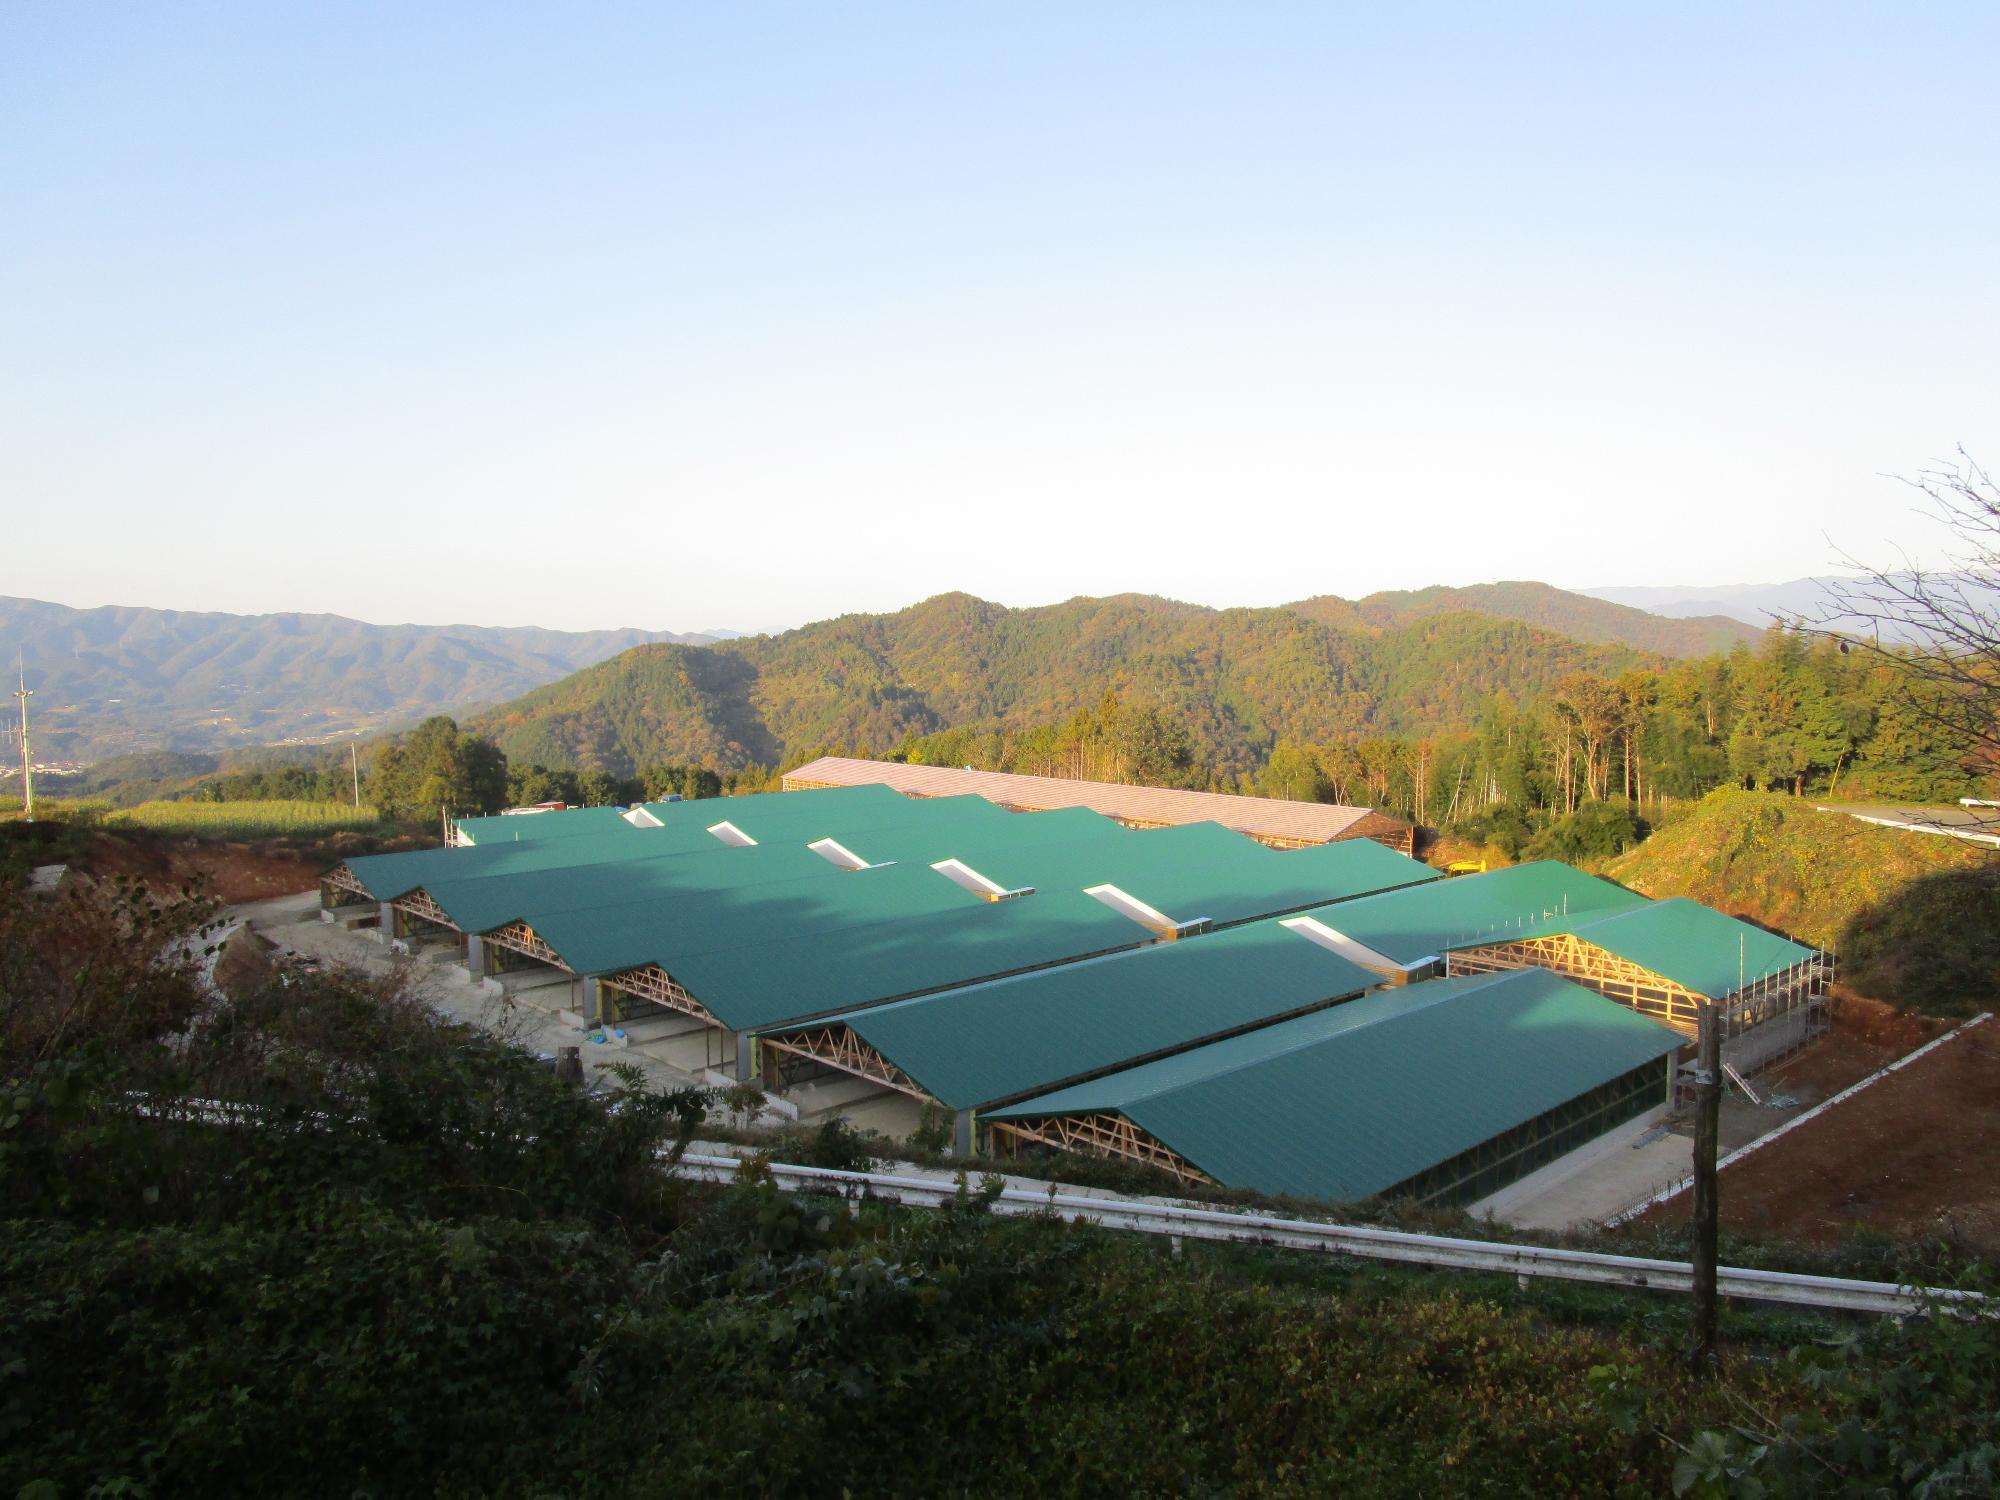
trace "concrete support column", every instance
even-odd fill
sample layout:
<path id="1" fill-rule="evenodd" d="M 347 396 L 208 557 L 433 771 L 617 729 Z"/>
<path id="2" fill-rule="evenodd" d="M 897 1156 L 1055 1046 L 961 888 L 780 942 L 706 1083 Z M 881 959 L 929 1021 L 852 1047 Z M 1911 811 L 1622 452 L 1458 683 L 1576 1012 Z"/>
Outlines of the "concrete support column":
<path id="1" fill-rule="evenodd" d="M 578 1013 L 600 1025 L 606 1025 L 610 1022 L 605 1009 L 605 998 L 597 976 L 582 976 L 580 1005 Z"/>
<path id="2" fill-rule="evenodd" d="M 749 1033 L 736 1033 L 736 1059 L 735 1078 L 740 1083 L 752 1082 L 756 1075 L 756 1056 L 755 1037 Z"/>
<path id="3" fill-rule="evenodd" d="M 386 945 L 392 941 L 395 935 L 395 922 L 396 910 L 389 902 L 378 902 L 378 941 Z"/>
<path id="4" fill-rule="evenodd" d="M 952 1154 L 964 1156 L 972 1154 L 975 1134 L 975 1111 L 971 1109 L 962 1109 L 955 1113 L 952 1146 Z"/>
<path id="5" fill-rule="evenodd" d="M 487 973 L 487 955 L 481 938 L 475 934 L 466 934 L 466 965 L 468 972 L 474 980 L 483 979 Z"/>
<path id="6" fill-rule="evenodd" d="M 325 912 L 331 910 L 335 904 L 334 897 L 334 889 L 330 882 L 322 881 L 319 888 L 319 902 L 321 911 Z"/>

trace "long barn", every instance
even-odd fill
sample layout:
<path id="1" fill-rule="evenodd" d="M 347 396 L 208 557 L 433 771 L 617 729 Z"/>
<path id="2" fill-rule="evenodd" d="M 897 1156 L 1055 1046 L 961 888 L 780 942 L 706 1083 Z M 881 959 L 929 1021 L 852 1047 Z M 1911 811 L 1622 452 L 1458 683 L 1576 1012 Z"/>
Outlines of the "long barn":
<path id="1" fill-rule="evenodd" d="M 1668 1102 L 1696 1015 L 1715 1009 L 1737 1079 L 1810 1035 L 1824 1004 L 1824 957 L 1691 902 L 1654 901 L 1551 861 L 1450 880 L 1365 834 L 1277 847 L 1240 826 L 1134 818 L 1126 801 L 1029 811 L 979 792 L 908 796 L 888 784 L 862 783 L 749 797 L 471 821 L 448 848 L 350 859 L 326 873 L 328 917 L 376 922 L 384 942 L 456 962 L 527 1003 L 624 1028 L 651 1055 L 715 1083 L 755 1083 L 807 1118 L 833 1113 L 900 1135 L 942 1116 L 960 1148 L 1089 1150 L 1164 1165 L 1181 1176 L 1323 1197 L 1393 1193 L 1462 1202 Z M 1224 1138 L 1197 1124 L 1203 1109 L 1253 1100 Z M 1369 1131 L 1402 1144 L 1364 1151 Z M 1365 1098 L 1369 1125 L 1347 1119 Z"/>

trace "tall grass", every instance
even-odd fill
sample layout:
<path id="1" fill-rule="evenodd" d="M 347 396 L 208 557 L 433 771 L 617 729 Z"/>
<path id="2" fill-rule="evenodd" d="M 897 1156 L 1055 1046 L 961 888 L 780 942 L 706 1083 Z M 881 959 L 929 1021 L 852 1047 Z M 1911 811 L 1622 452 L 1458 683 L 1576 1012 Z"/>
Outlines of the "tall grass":
<path id="1" fill-rule="evenodd" d="M 291 836 L 320 836 L 343 831 L 372 832 L 380 826 L 380 816 L 374 808 L 335 802 L 272 800 L 217 802 L 189 801 L 148 801 L 126 810 L 109 813 L 104 820 L 108 827 L 130 826 L 163 833 L 212 838 L 251 839 Z"/>
<path id="2" fill-rule="evenodd" d="M 101 822 L 114 808 L 109 800 L 98 798 L 73 799 L 38 795 L 34 801 L 37 820 L 89 824 Z M 22 798 L 17 793 L 0 797 L 0 822 L 20 820 L 24 816 Z"/>

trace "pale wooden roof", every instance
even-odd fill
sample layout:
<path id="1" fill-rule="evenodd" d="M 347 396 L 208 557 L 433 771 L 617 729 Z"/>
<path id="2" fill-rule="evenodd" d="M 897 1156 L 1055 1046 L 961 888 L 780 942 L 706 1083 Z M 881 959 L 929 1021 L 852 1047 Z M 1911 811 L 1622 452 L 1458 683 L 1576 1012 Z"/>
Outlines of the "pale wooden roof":
<path id="1" fill-rule="evenodd" d="M 1321 843 L 1404 830 L 1409 826 L 1364 807 L 1285 800 L 826 756 L 785 773 L 786 788 L 812 783 L 845 786 L 864 784 L 886 785 L 905 794 L 924 797 L 975 794 L 1007 807 L 1038 810 L 1083 806 L 1111 818 L 1162 824 L 1215 822 L 1249 836 Z"/>

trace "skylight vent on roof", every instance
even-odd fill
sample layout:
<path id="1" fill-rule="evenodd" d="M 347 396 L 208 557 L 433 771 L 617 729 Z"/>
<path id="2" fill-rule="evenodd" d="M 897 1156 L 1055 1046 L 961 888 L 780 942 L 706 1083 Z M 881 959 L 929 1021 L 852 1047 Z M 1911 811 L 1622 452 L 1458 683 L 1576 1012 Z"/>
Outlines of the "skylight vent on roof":
<path id="1" fill-rule="evenodd" d="M 962 888 L 986 901 L 999 901 L 1032 894 L 1033 887 L 1007 889 L 957 859 L 948 859 L 931 864 L 931 868 Z"/>
<path id="2" fill-rule="evenodd" d="M 754 847 L 759 842 L 730 822 L 724 821 L 708 827 L 706 831 L 722 842 L 733 847 Z"/>
<path id="3" fill-rule="evenodd" d="M 634 806 L 622 815 L 625 821 L 633 826 L 641 828 L 659 828 L 664 826 L 663 822 L 643 806 Z"/>
<path id="4" fill-rule="evenodd" d="M 871 863 L 829 836 L 810 843 L 806 847 L 843 870 L 856 871 L 883 867 L 894 862 Z"/>
<path id="5" fill-rule="evenodd" d="M 1426 958 L 1413 964 L 1404 965 L 1311 917 L 1296 917 L 1282 921 L 1280 925 L 1333 953 L 1396 983 L 1405 983 L 1413 975 L 1429 969 L 1436 964 L 1436 958 Z"/>
<path id="6" fill-rule="evenodd" d="M 1084 894 L 1088 895 L 1159 936 L 1170 940 L 1208 930 L 1212 923 L 1209 918 L 1199 918 L 1188 921 L 1177 921 L 1115 885 L 1107 883 L 1085 889 Z"/>

